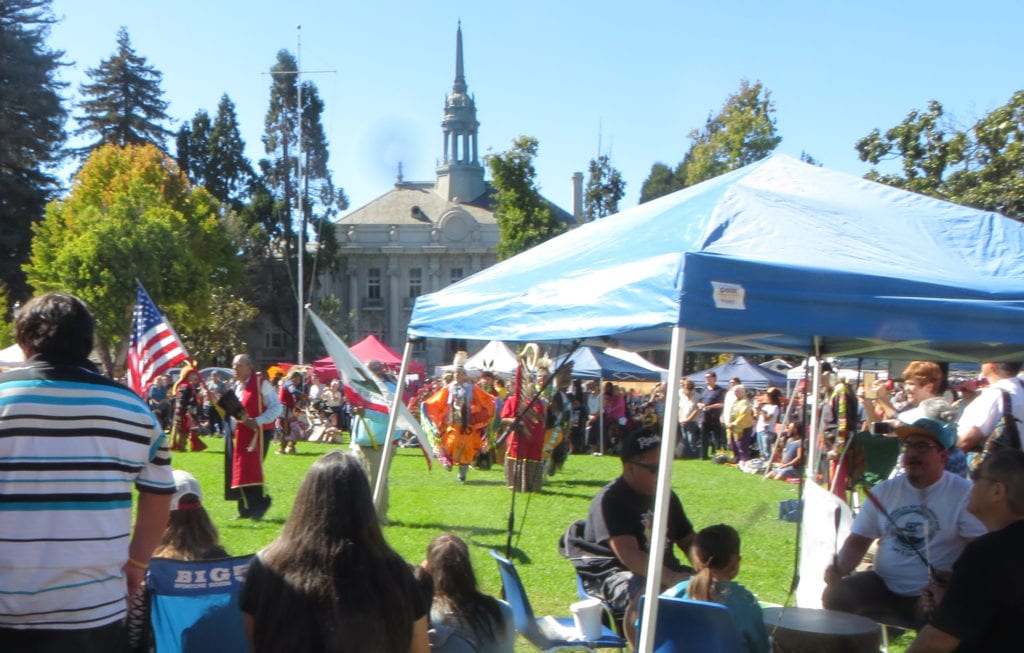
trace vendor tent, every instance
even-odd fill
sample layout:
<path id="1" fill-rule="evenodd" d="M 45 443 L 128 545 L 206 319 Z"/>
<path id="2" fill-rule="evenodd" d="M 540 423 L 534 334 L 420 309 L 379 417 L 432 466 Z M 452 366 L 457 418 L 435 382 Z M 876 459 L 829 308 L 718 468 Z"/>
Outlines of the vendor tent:
<path id="1" fill-rule="evenodd" d="M 496 340 L 491 340 L 480 351 L 469 357 L 465 363 L 465 368 L 474 371 L 488 370 L 508 376 L 514 375 L 518 364 L 515 353 L 503 342 Z"/>
<path id="2" fill-rule="evenodd" d="M 24 362 L 24 355 L 20 346 L 16 343 L 0 350 L 0 367 L 14 367 L 21 366 Z"/>
<path id="3" fill-rule="evenodd" d="M 592 347 L 581 347 L 567 356 L 562 356 L 556 359 L 552 369 L 557 369 L 567 360 L 573 363 L 572 378 L 595 379 L 617 381 L 650 381 L 657 382 L 661 380 L 661 373 L 656 370 L 652 370 L 608 354 Z"/>
<path id="4" fill-rule="evenodd" d="M 402 361 L 402 356 L 397 352 L 383 343 L 375 336 L 371 334 L 350 347 L 350 350 L 357 359 L 364 364 L 371 360 L 377 360 L 393 371 L 397 371 Z M 426 375 L 426 366 L 415 361 L 409 361 L 409 371 L 422 377 Z"/>
<path id="5" fill-rule="evenodd" d="M 770 386 L 774 386 L 782 390 L 786 389 L 787 380 L 786 376 L 751 362 L 743 356 L 738 356 L 721 365 L 705 370 L 691 374 L 686 377 L 693 381 L 699 387 L 703 387 L 705 375 L 710 372 L 714 372 L 720 385 L 733 378 L 739 378 L 741 384 L 748 388 L 763 390 Z"/>
<path id="6" fill-rule="evenodd" d="M 416 301 L 409 327 L 409 337 L 597 342 L 635 349 L 671 348 L 669 387 L 678 385 L 684 348 L 715 351 L 874 356 L 903 359 L 969 360 L 1024 359 L 1024 225 L 1000 215 L 944 202 L 781 156 L 776 156 L 582 226 Z M 670 487 L 672 446 L 663 448 L 652 540 L 664 539 L 666 498 Z M 652 547 L 647 593 L 655 593 L 663 556 L 661 547 Z M 640 650 L 649 651 L 656 601 L 646 605 Z M 678 409 L 677 392 L 667 393 L 667 415 Z M 664 439 L 675 437 L 667 425 Z"/>
<path id="7" fill-rule="evenodd" d="M 660 380 L 663 382 L 667 381 L 668 375 L 668 370 L 652 363 L 636 352 L 610 347 L 606 347 L 603 353 L 623 359 L 645 368 L 656 371 L 660 374 Z"/>

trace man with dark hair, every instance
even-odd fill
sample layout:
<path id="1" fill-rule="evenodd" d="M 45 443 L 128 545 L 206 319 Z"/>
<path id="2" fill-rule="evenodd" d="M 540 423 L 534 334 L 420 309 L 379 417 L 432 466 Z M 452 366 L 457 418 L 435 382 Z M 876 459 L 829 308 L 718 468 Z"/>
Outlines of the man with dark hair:
<path id="1" fill-rule="evenodd" d="M 699 406 L 701 410 L 699 419 L 701 439 L 700 448 L 700 459 L 705 460 L 713 457 L 716 447 L 724 447 L 724 428 L 722 421 L 724 402 L 726 395 L 725 390 L 717 385 L 717 375 L 713 372 L 707 372 L 705 376 L 706 386 L 701 390 Z"/>
<path id="2" fill-rule="evenodd" d="M 985 525 L 988 533 L 969 544 L 954 565 L 952 575 L 946 588 L 931 585 L 925 593 L 926 608 L 937 605 L 929 621 L 909 648 L 908 653 L 964 651 L 1013 651 L 1021 649 L 1019 629 L 1024 617 L 1024 559 L 1020 556 L 1024 546 L 1024 451 L 1003 449 L 991 453 L 975 471 L 968 509 Z"/>
<path id="3" fill-rule="evenodd" d="M 1024 388 L 1017 376 L 1021 369 L 1021 363 L 997 362 L 982 363 L 981 374 L 990 384 L 971 402 L 965 407 L 958 423 L 958 437 L 957 446 L 965 452 L 982 449 L 987 439 L 1002 421 L 1004 396 L 1009 402 L 1013 416 L 1018 422 L 1018 429 L 1024 432 Z"/>
<path id="4" fill-rule="evenodd" d="M 625 611 L 623 622 L 627 638 L 632 642 L 635 634 L 633 626 L 637 611 L 637 600 L 644 588 L 651 547 L 656 544 L 649 541 L 653 507 L 657 486 L 661 438 L 652 431 L 642 429 L 629 434 L 623 439 L 621 452 L 622 474 L 601 489 L 591 502 L 582 537 L 592 552 L 604 549 L 607 556 L 598 556 L 575 566 L 588 592 L 603 599 L 616 611 Z M 672 491 L 669 500 L 664 562 L 661 577 L 663 587 L 671 586 L 689 577 L 693 570 L 682 565 L 674 554 L 673 545 L 677 547 L 688 557 L 695 533 L 678 496 Z"/>
<path id="5" fill-rule="evenodd" d="M 70 294 L 48 293 L 28 301 L 15 320 L 16 338 L 27 364 L 0 376 L 0 518 L 0 640 L 5 651 L 113 651 L 122 646 L 127 590 L 138 591 L 149 560 L 167 522 L 174 486 L 168 449 L 159 424 L 145 402 L 131 390 L 100 374 L 87 358 L 93 347 L 94 319 L 83 302 Z M 139 491 L 134 529 L 131 522 L 133 485 Z"/>

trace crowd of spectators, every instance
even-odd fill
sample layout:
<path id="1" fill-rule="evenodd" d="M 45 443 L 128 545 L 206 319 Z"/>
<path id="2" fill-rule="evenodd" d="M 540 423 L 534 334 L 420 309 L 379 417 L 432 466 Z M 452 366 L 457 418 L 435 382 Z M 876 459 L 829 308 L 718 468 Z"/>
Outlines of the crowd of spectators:
<path id="1" fill-rule="evenodd" d="M 240 516 L 259 519 L 271 502 L 262 489 L 261 457 L 274 439 L 280 454 L 294 454 L 307 435 L 309 410 L 322 416 L 325 431 L 367 421 L 364 413 L 346 411 L 341 389 L 300 371 L 266 380 L 243 354 L 234 360 L 235 382 L 215 376 L 205 383 L 188 367 L 176 384 L 158 377 L 144 400 L 99 373 L 88 360 L 95 324 L 83 302 L 69 295 L 48 292 L 25 305 L 14 325 L 27 364 L 0 376 L 0 500 L 0 530 L 20 536 L 0 540 L 0 639 L 8 651 L 147 650 L 151 643 L 142 575 L 151 556 L 196 560 L 226 557 L 194 476 L 171 468 L 165 430 L 191 435 L 228 435 L 228 423 L 251 429 L 240 481 Z M 749 467 L 753 460 L 774 479 L 797 479 L 805 463 L 843 499 L 855 491 L 857 434 L 898 438 L 902 453 L 890 477 L 864 492 L 868 499 L 826 573 L 825 606 L 920 630 L 910 651 L 1007 650 L 1014 645 L 1024 594 L 1024 568 L 1012 562 L 1024 539 L 1024 463 L 1018 424 L 1024 417 L 1024 392 L 1017 363 L 985 362 L 979 378 L 951 387 L 937 363 L 914 360 L 897 379 L 863 386 L 823 369 L 821 425 L 828 446 L 819 460 L 806 460 L 806 396 L 799 387 L 790 406 L 776 387 L 752 393 L 735 378 L 723 389 L 711 373 L 702 389 L 687 381 L 680 386 L 674 453 Z M 310 466 L 279 536 L 252 558 L 240 600 L 247 637 L 253 651 L 512 652 L 515 632 L 509 605 L 479 591 L 465 540 L 447 533 L 431 540 L 422 565 L 409 565 L 384 540 L 385 515 L 372 499 L 371 481 L 382 472 L 360 449 L 353 434 L 353 452 L 331 451 Z M 584 587 L 627 616 L 623 622 L 630 640 L 651 546 L 666 546 L 662 588 L 672 595 L 722 603 L 731 611 L 748 651 L 769 650 L 757 600 L 736 581 L 740 566 L 740 534 L 724 523 L 696 531 L 675 494 L 670 499 L 666 543 L 649 542 L 665 412 L 665 387 L 659 383 L 646 393 L 608 383 L 602 387 L 543 370 L 531 392 L 511 396 L 492 373 L 471 381 L 461 369 L 450 382 L 428 383 L 410 402 L 414 410 L 440 396 L 446 420 L 486 454 L 505 436 L 531 434 L 543 444 L 540 454 L 509 448 L 509 458 L 539 455 L 547 476 L 558 472 L 556 453 L 617 453 L 623 473 L 597 493 L 578 531 L 567 532 L 560 546 L 607 553 L 575 558 Z M 533 430 L 519 430 L 507 407 L 526 401 L 537 406 Z M 238 393 L 243 412 L 216 411 L 224 395 Z M 486 420 L 475 423 L 468 395 L 489 403 Z M 139 492 L 133 525 L 128 495 Z M 476 455 L 456 459 L 459 465 L 477 464 Z M 390 445 L 370 440 L 362 448 Z M 865 568 L 865 553 L 878 549 Z M 690 566 L 672 555 L 678 548 Z"/>

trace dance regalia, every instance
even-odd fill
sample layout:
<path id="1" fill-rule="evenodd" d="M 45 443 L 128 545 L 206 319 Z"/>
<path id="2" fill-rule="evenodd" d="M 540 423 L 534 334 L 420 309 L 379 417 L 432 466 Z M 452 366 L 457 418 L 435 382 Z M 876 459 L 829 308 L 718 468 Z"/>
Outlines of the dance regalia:
<path id="1" fill-rule="evenodd" d="M 539 399 L 530 407 L 530 412 L 522 416 L 516 429 L 511 432 L 506 440 L 505 478 L 507 486 L 521 492 L 539 492 L 543 483 L 543 459 L 545 444 L 545 422 L 543 404 Z M 515 419 L 519 409 L 520 397 L 514 394 L 509 396 L 502 408 L 501 418 Z"/>
<path id="2" fill-rule="evenodd" d="M 258 426 L 255 430 L 236 420 L 232 453 L 232 473 L 231 488 L 264 484 L 262 467 L 263 447 L 262 426 Z M 246 381 L 238 398 L 248 416 L 255 418 L 261 415 L 264 409 L 261 391 L 261 378 L 255 373 Z"/>
<path id="3" fill-rule="evenodd" d="M 437 391 L 422 404 L 422 418 L 429 421 L 430 431 L 436 432 L 435 448 L 442 463 L 467 465 L 473 462 L 482 446 L 484 432 L 494 418 L 495 410 L 494 398 L 473 383 L 451 383 Z"/>

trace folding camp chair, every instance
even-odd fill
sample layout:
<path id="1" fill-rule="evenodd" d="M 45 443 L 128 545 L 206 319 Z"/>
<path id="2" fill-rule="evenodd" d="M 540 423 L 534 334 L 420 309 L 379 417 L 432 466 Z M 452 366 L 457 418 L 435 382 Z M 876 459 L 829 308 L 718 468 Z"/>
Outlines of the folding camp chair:
<path id="1" fill-rule="evenodd" d="M 150 561 L 146 577 L 146 590 L 150 596 L 150 619 L 156 653 L 249 653 L 238 596 L 251 555 L 200 561 L 185 561 L 160 558 L 154 558 Z"/>
<path id="2" fill-rule="evenodd" d="M 626 648 L 627 642 L 604 625 L 600 638 L 593 640 L 578 639 L 562 634 L 568 631 L 576 632 L 572 617 L 556 618 L 557 632 L 543 626 L 548 622 L 547 618 L 536 618 L 534 614 L 524 587 L 513 563 L 491 549 L 490 554 L 497 561 L 504 588 L 505 598 L 512 608 L 515 628 L 521 634 L 532 644 L 542 651 L 593 651 L 598 648 Z"/>
<path id="3" fill-rule="evenodd" d="M 747 650 L 742 641 L 734 621 L 727 608 L 720 604 L 687 599 L 659 596 L 653 647 L 654 653 L 678 653 L 699 651 L 703 653 L 743 653 Z M 646 597 L 641 597 L 639 614 L 643 614 L 643 605 Z M 638 623 L 637 633 L 639 638 L 643 623 Z"/>

